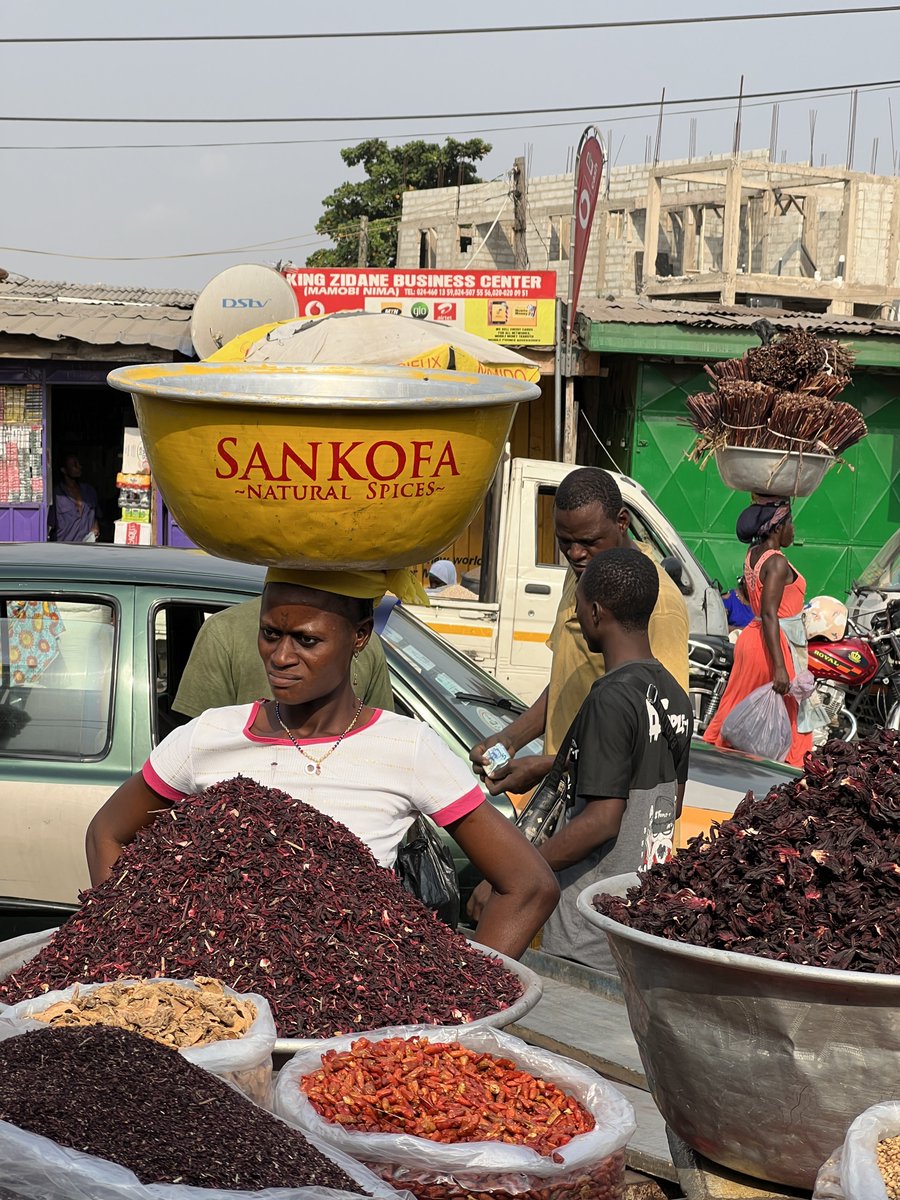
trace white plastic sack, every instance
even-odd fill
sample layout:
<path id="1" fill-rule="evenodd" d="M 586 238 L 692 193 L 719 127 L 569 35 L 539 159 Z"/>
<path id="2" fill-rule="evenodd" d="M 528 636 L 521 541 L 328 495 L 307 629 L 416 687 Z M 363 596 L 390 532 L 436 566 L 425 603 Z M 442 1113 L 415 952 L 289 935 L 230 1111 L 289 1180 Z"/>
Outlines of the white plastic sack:
<path id="1" fill-rule="evenodd" d="M 791 746 L 792 738 L 791 724 L 783 697 L 775 692 L 771 684 L 766 684 L 751 693 L 734 707 L 722 723 L 721 736 L 729 745 L 738 750 L 780 762 L 785 760 Z"/>
<path id="2" fill-rule="evenodd" d="M 276 1029 L 269 1003 L 259 994 L 239 993 L 223 985 L 225 995 L 240 996 L 255 1005 L 257 1017 L 242 1037 L 179 1050 L 184 1058 L 231 1083 L 260 1106 L 271 1109 L 273 1086 L 273 1054 L 276 1038 Z M 2 1014 L 4 1019 L 23 1030 L 47 1027 L 46 1023 L 31 1019 L 34 1013 L 43 1011 L 57 1002 L 70 1000 L 75 993 L 87 994 L 106 984 L 77 984 L 67 989 L 51 991 L 5 1008 Z M 172 983 L 191 989 L 197 986 L 192 980 L 158 979 L 117 981 L 126 984 L 146 983 L 150 985 Z"/>
<path id="3" fill-rule="evenodd" d="M 326 1188 L 272 1188 L 251 1192 L 166 1184 L 142 1184 L 133 1172 L 117 1164 L 59 1145 L 44 1137 L 29 1132 L 0 1120 L 0 1188 L 6 1188 L 19 1200 L 346 1200 L 361 1200 L 357 1194 Z M 378 1200 L 414 1200 L 408 1193 L 394 1190 L 361 1164 L 312 1138 L 309 1142 L 343 1169 L 364 1192 Z"/>
<path id="4" fill-rule="evenodd" d="M 326 1188 L 273 1188 L 252 1192 L 190 1187 L 173 1184 L 142 1184 L 133 1172 L 115 1163 L 59 1145 L 51 1140 L 0 1120 L 0 1196 L 4 1187 L 19 1200 L 329 1200 L 360 1199 L 355 1194 Z M 347 1175 L 375 1200 L 415 1200 L 409 1193 L 392 1189 L 373 1173 L 350 1157 L 306 1134 L 309 1143 L 343 1169 Z M 0 1019 L 0 1041 L 23 1034 L 22 1022 L 10 1021 L 5 1014 Z"/>
<path id="5" fill-rule="evenodd" d="M 509 1059 L 521 1068 L 556 1085 L 575 1098 L 595 1117 L 596 1129 L 573 1138 L 550 1158 L 528 1147 L 485 1141 L 448 1145 L 413 1136 L 354 1132 L 321 1118 L 300 1088 L 300 1078 L 320 1068 L 323 1055 L 329 1050 L 347 1050 L 360 1035 L 349 1035 L 324 1041 L 314 1050 L 300 1051 L 279 1071 L 275 1091 L 275 1113 L 311 1136 L 365 1163 L 391 1165 L 397 1186 L 435 1180 L 481 1191 L 495 1189 L 511 1193 L 529 1191 L 536 1179 L 545 1187 L 579 1172 L 591 1171 L 622 1151 L 636 1128 L 633 1107 L 612 1085 L 584 1065 L 530 1045 L 496 1028 L 459 1026 L 408 1026 L 385 1028 L 363 1034 L 372 1043 L 388 1037 L 423 1037 L 433 1042 L 457 1042 L 473 1050 Z"/>
<path id="6" fill-rule="evenodd" d="M 814 1200 L 888 1200 L 888 1194 L 876 1159 L 876 1147 L 881 1140 L 900 1135 L 900 1102 L 894 1101 L 877 1104 L 866 1110 L 849 1127 L 843 1146 L 828 1159 L 817 1176 Z"/>

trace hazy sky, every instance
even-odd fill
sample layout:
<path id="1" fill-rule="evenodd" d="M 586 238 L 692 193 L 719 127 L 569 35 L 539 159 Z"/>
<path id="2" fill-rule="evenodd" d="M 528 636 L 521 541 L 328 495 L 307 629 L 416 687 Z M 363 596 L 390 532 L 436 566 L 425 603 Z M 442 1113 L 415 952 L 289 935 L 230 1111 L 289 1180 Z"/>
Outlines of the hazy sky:
<path id="1" fill-rule="evenodd" d="M 656 112 L 625 120 L 604 105 L 657 99 L 663 86 L 669 99 L 734 94 L 743 72 L 747 92 L 862 84 L 899 78 L 900 12 L 674 28 L 421 38 L 179 44 L 2 46 L 0 113 L 5 117 L 348 117 L 338 124 L 159 125 L 0 122 L 0 267 L 35 278 L 198 288 L 224 267 L 243 262 L 303 261 L 322 241 L 313 233 L 323 197 L 348 176 L 338 150 L 372 135 L 392 141 L 482 135 L 494 148 L 480 170 L 486 180 L 504 173 L 516 155 L 530 149 L 532 175 L 561 173 L 582 128 L 592 121 L 614 131 L 612 156 L 619 164 L 644 161 L 647 134 L 656 135 Z M 683 0 L 634 0 L 629 4 L 526 0 L 498 7 L 462 0 L 454 4 L 370 3 L 252 5 L 234 0 L 156 0 L 148 5 L 106 0 L 0 0 L 2 37 L 106 34 L 275 33 L 568 22 L 850 7 L 848 0 Z M 816 110 L 815 161 L 843 164 L 847 153 L 849 96 L 781 101 L 778 144 L 792 162 L 809 158 L 810 110 Z M 878 172 L 893 171 L 889 100 L 900 150 L 900 87 L 860 93 L 854 167 L 868 171 L 878 137 Z M 732 144 L 734 104 L 697 112 L 697 154 L 729 152 Z M 509 118 L 419 119 L 414 115 L 581 105 L 594 105 L 582 113 Z M 769 101 L 744 108 L 742 148 L 768 147 L 773 109 Z M 690 117 L 666 116 L 661 158 L 686 156 Z M 126 143 L 164 143 L 163 148 L 107 148 Z M 190 146 L 202 142 L 250 142 L 242 146 Z M 368 115 L 398 115 L 399 120 L 363 122 Z M 239 250 L 267 242 L 272 249 Z M 295 144 L 259 145 L 278 138 Z"/>

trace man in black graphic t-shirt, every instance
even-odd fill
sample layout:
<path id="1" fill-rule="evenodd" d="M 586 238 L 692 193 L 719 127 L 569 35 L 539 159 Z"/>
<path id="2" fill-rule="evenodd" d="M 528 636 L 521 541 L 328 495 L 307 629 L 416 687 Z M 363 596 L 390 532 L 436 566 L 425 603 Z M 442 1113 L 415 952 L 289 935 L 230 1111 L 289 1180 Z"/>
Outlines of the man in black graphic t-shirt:
<path id="1" fill-rule="evenodd" d="M 590 884 L 626 872 L 633 872 L 669 857 L 686 778 L 693 721 L 690 703 L 683 689 L 649 651 L 648 625 L 658 594 L 658 573 L 651 560 L 636 550 L 622 547 L 594 557 L 578 584 L 576 613 L 591 651 L 604 653 L 607 673 L 594 683 L 572 726 L 569 765 L 574 799 L 556 833 L 540 849 L 557 874 L 561 888 L 561 901 L 544 928 L 541 949 L 611 973 L 616 971 L 605 935 L 589 924 L 576 908 L 577 895 Z"/>

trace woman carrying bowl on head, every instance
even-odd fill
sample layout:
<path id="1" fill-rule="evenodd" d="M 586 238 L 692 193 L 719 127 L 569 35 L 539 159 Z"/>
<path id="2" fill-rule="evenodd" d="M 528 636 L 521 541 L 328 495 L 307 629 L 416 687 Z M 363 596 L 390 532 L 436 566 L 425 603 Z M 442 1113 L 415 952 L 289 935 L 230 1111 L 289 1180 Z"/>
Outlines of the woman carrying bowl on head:
<path id="1" fill-rule="evenodd" d="M 791 725 L 792 741 L 785 762 L 802 768 L 804 754 L 812 748 L 812 733 L 798 731 L 798 702 L 789 692 L 794 675 L 807 667 L 806 636 L 802 618 L 806 581 L 789 563 L 782 551 L 793 543 L 795 532 L 789 499 L 769 499 L 752 504 L 739 515 L 736 530 L 738 540 L 751 544 L 744 563 L 745 590 L 755 617 L 737 639 L 732 671 L 718 710 L 703 736 L 709 744 L 727 748 L 730 744 L 721 736 L 723 721 L 735 707 L 750 694 L 768 683 L 784 699 Z"/>
<path id="2" fill-rule="evenodd" d="M 258 646 L 274 700 L 209 710 L 172 732 L 153 750 L 145 766 L 118 789 L 90 823 L 86 843 L 92 886 L 106 880 L 123 846 L 161 810 L 214 783 L 240 774 L 266 787 L 278 788 L 342 822 L 367 844 L 380 865 L 391 868 L 407 830 L 421 811 L 447 830 L 475 866 L 491 883 L 495 893 L 475 932 L 480 943 L 518 958 L 558 901 L 558 885 L 543 859 L 510 822 L 489 804 L 472 779 L 467 764 L 455 756 L 432 730 L 418 721 L 366 706 L 351 687 L 351 664 L 373 633 L 373 602 L 389 587 L 400 595 L 411 578 L 408 572 L 302 572 L 272 569 L 262 595 Z"/>

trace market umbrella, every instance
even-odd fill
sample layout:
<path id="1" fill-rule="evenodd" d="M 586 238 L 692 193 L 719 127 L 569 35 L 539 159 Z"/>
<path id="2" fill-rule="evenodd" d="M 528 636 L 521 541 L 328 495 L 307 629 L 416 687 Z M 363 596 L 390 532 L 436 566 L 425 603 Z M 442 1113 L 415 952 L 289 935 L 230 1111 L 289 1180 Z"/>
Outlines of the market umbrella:
<path id="1" fill-rule="evenodd" d="M 541 378 L 538 366 L 515 352 L 488 340 L 444 324 L 391 314 L 353 311 L 334 314 L 312 320 L 298 319 L 261 326 L 237 336 L 212 355 L 207 361 L 244 361 L 248 363 L 303 363 L 401 365 L 439 369 L 446 368 L 507 376 L 535 383 Z"/>

